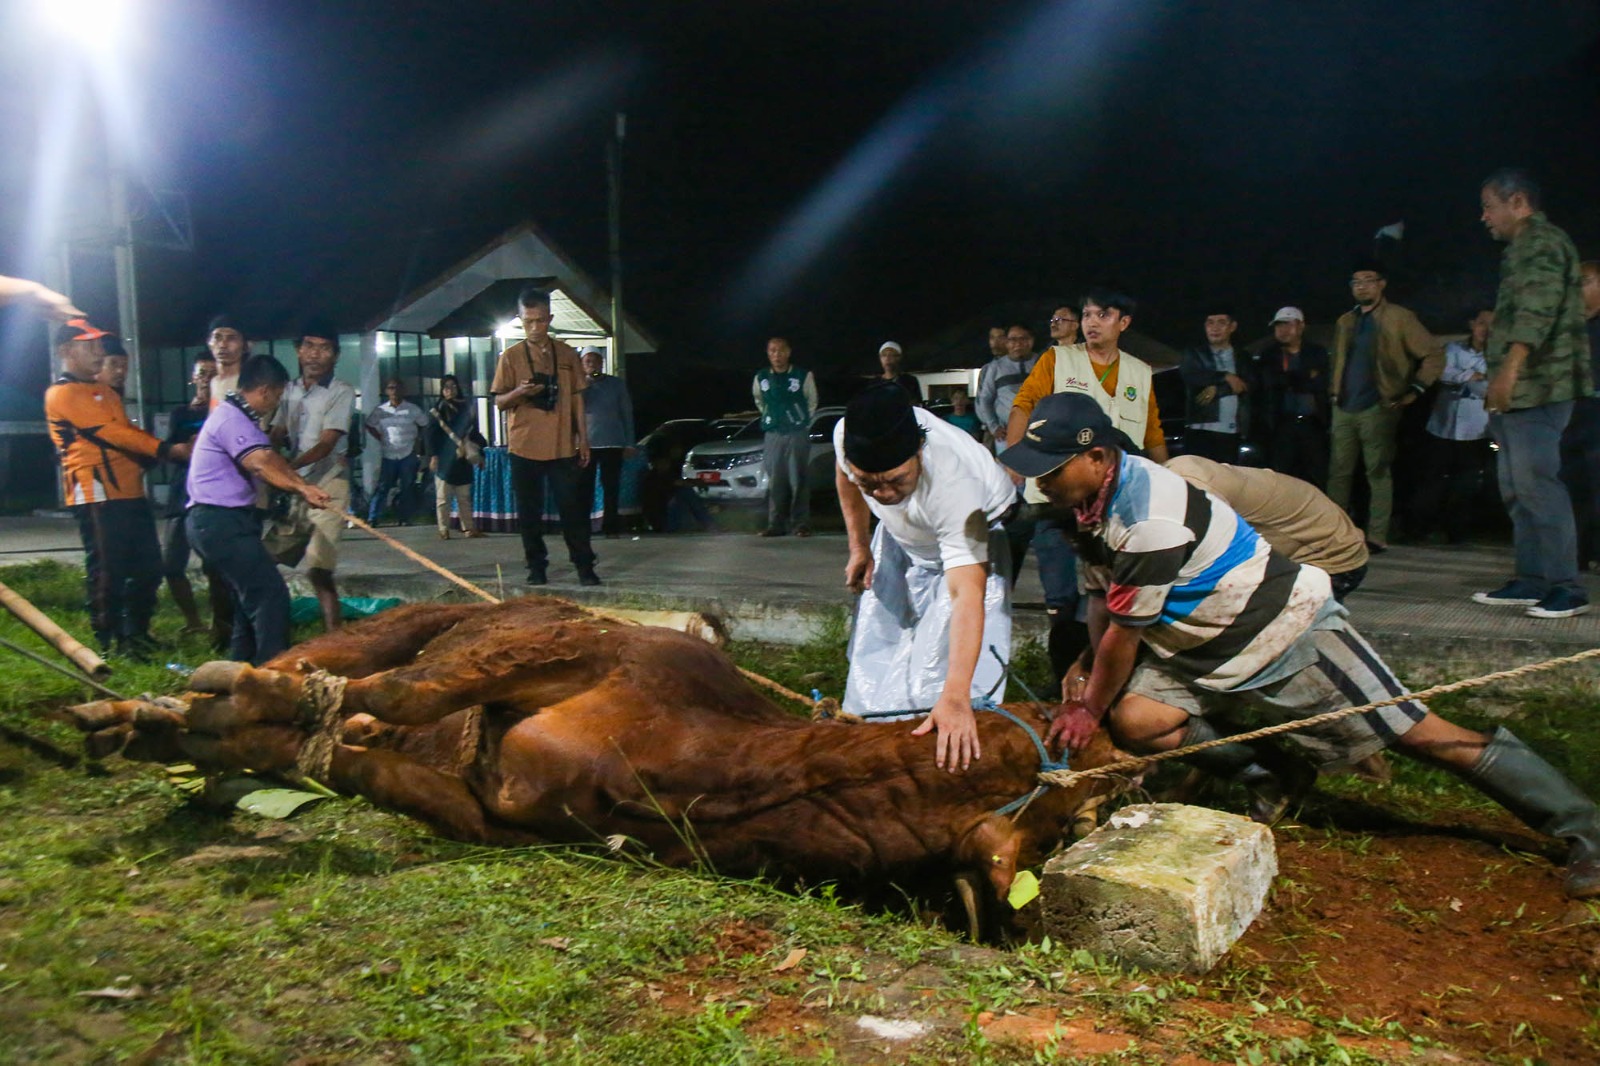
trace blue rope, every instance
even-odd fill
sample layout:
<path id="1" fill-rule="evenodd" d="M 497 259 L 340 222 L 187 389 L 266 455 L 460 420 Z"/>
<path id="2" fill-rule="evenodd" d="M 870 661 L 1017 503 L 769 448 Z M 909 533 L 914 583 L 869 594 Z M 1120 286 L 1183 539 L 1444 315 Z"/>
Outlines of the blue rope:
<path id="1" fill-rule="evenodd" d="M 1000 680 L 986 694 L 973 698 L 972 705 L 974 711 L 985 711 L 1000 714 L 1022 729 L 1032 741 L 1041 764 L 1041 772 L 1071 769 L 1067 758 L 1053 759 L 1038 732 L 1029 724 L 994 701 L 993 693 L 1002 687 L 1010 673 L 1009 667 L 993 644 L 988 649 L 1001 663 L 1003 670 Z M 1006 815 L 1023 808 L 1048 789 L 1048 785 L 1040 785 L 1017 799 L 996 809 L 995 814 Z M 868 720 L 930 713 L 931 709 L 889 710 L 860 712 L 857 717 Z M 1034 703 L 1041 702 L 1023 681 L 1017 679 L 1019 685 Z M 819 690 L 813 689 L 813 699 L 819 701 L 822 697 Z"/>

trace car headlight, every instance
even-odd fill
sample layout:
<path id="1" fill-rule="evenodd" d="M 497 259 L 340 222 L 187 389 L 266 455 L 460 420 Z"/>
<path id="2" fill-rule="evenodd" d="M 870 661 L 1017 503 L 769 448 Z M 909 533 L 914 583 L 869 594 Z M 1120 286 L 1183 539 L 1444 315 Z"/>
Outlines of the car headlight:
<path id="1" fill-rule="evenodd" d="M 763 452 L 755 452 L 747 454 L 733 457 L 730 461 L 730 466 L 743 466 L 761 462 L 763 458 Z"/>

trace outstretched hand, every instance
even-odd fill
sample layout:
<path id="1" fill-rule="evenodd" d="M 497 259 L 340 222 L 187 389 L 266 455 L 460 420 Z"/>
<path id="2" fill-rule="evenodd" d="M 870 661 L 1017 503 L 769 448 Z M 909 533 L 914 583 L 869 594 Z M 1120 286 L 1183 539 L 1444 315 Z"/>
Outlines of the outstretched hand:
<path id="1" fill-rule="evenodd" d="M 0 305 L 16 302 L 31 305 L 42 315 L 52 320 L 59 321 L 84 317 L 84 312 L 74 305 L 68 297 L 30 280 L 8 277 L 0 277 Z"/>

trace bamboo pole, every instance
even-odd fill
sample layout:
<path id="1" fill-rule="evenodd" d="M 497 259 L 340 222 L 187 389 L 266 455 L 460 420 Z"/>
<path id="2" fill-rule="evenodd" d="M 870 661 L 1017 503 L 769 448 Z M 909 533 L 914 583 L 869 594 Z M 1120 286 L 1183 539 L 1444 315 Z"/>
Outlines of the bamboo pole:
<path id="1" fill-rule="evenodd" d="M 74 638 L 25 598 L 4 584 L 0 582 L 0 604 L 90 677 L 102 680 L 111 675 L 111 668 L 102 658 Z"/>
<path id="2" fill-rule="evenodd" d="M 0 646 L 26 657 L 53 671 L 57 672 L 109 698 L 121 701 L 128 698 L 95 680 L 81 676 L 68 669 L 8 640 L 0 639 Z"/>

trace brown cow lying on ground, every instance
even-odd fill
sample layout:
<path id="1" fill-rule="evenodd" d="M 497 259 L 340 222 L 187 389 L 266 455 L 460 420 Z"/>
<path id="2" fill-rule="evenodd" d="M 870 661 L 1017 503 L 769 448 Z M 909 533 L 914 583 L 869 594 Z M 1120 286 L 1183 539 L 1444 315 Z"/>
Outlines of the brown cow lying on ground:
<path id="1" fill-rule="evenodd" d="M 187 759 L 206 769 L 303 770 L 339 790 L 410 815 L 457 839 L 490 843 L 595 842 L 619 835 L 634 839 L 667 864 L 686 865 L 703 858 L 724 875 L 768 874 L 867 885 L 889 881 L 913 891 L 962 871 L 980 871 L 1003 899 L 1018 868 L 1038 863 L 1064 836 L 1075 815 L 1095 794 L 1116 787 L 1104 780 L 1044 792 L 1015 818 L 994 811 L 1032 790 L 1040 762 L 1027 732 L 999 714 L 979 713 L 983 757 L 962 775 L 936 769 L 932 737 L 911 737 L 912 723 L 868 725 L 798 719 L 759 696 L 724 654 L 703 641 L 671 630 L 598 622 L 571 603 L 529 597 L 498 605 L 420 605 L 400 608 L 302 644 L 258 669 L 231 663 L 207 664 L 183 700 L 98 702 L 70 709 L 94 754 L 164 761 Z M 1103 733 L 1075 765 L 1101 765 L 1113 756 Z M 1048 722 L 1034 707 L 1012 710 L 1042 733 Z"/>

